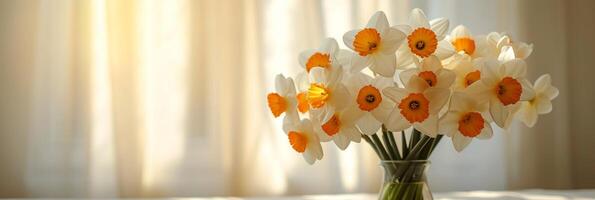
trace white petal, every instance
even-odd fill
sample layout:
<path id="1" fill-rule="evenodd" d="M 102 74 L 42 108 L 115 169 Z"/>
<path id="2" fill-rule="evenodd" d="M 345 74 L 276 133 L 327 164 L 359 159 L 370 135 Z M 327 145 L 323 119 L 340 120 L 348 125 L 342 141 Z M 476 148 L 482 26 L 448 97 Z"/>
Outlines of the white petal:
<path id="1" fill-rule="evenodd" d="M 452 39 L 463 38 L 467 38 L 471 37 L 471 35 L 469 31 L 466 27 L 462 25 L 459 25 L 453 29 L 451 35 L 454 38 Z"/>
<path id="2" fill-rule="evenodd" d="M 409 93 L 406 89 L 397 87 L 389 87 L 382 90 L 382 94 L 395 102 L 399 102 L 409 94 Z"/>
<path id="3" fill-rule="evenodd" d="M 316 67 L 314 68 L 312 68 L 309 73 L 309 79 L 310 83 L 326 84 L 327 82 L 327 77 L 326 72 L 324 68 Z"/>
<path id="4" fill-rule="evenodd" d="M 443 67 L 440 60 L 435 56 L 432 55 L 432 56 L 425 58 L 422 61 L 422 63 L 420 71 L 428 71 L 437 72 L 438 70 L 443 68 Z"/>
<path id="5" fill-rule="evenodd" d="M 516 57 L 521 59 L 525 59 L 530 56 L 533 50 L 533 46 L 532 44 L 520 43 L 516 49 Z"/>
<path id="6" fill-rule="evenodd" d="M 337 54 L 337 61 L 336 63 L 343 66 L 347 66 L 351 64 L 352 55 L 353 56 L 360 56 L 353 52 L 345 49 L 339 49 L 338 53 Z"/>
<path id="7" fill-rule="evenodd" d="M 350 126 L 343 129 L 344 134 L 347 138 L 350 141 L 358 143 L 361 141 L 361 134 L 358 129 L 354 126 Z"/>
<path id="8" fill-rule="evenodd" d="M 360 129 L 362 133 L 367 135 L 371 135 L 377 132 L 380 128 L 382 124 L 382 123 L 377 120 L 371 113 L 366 113 L 357 121 L 357 125 L 359 129 Z"/>
<path id="9" fill-rule="evenodd" d="M 404 69 L 408 66 L 412 64 L 414 61 L 415 60 L 419 59 L 409 51 L 408 47 L 405 46 L 405 47 L 402 46 L 401 48 L 408 48 L 403 50 L 399 49 L 397 52 L 397 68 L 400 69 Z"/>
<path id="10" fill-rule="evenodd" d="M 430 137 L 434 138 L 437 136 L 438 132 L 438 115 L 436 114 L 430 114 L 429 117 L 422 122 L 420 123 L 414 123 L 413 126 L 422 133 Z"/>
<path id="11" fill-rule="evenodd" d="M 453 145 L 456 151 L 457 150 L 459 152 L 461 151 L 468 146 L 472 139 L 473 138 L 467 137 L 459 133 L 457 135 L 456 133 L 452 139 Z"/>
<path id="12" fill-rule="evenodd" d="M 312 152 L 307 149 L 306 150 L 306 151 L 302 153 L 302 155 L 304 159 L 308 164 L 313 165 L 315 161 L 316 160 L 312 154 Z"/>
<path id="13" fill-rule="evenodd" d="M 278 74 L 275 78 L 275 86 L 276 92 L 280 94 L 281 95 L 287 94 L 290 89 L 285 78 L 282 74 Z"/>
<path id="14" fill-rule="evenodd" d="M 341 125 L 344 127 L 355 126 L 358 119 L 359 120 L 364 114 L 364 112 L 360 112 L 362 111 L 358 108 L 354 106 L 349 106 L 349 107 L 342 111 L 340 116 L 339 119 L 341 121 Z"/>
<path id="15" fill-rule="evenodd" d="M 500 70 L 504 70 L 502 74 L 514 78 L 518 78 L 525 77 L 526 73 L 526 64 L 523 60 L 519 59 L 514 59 L 503 63 L 503 68 Z"/>
<path id="16" fill-rule="evenodd" d="M 531 103 L 528 102 L 523 102 L 519 111 L 516 115 L 525 125 L 529 127 L 533 127 L 536 123 L 538 118 L 538 114 L 535 107 L 529 104 Z"/>
<path id="17" fill-rule="evenodd" d="M 386 78 L 381 76 L 377 76 L 371 81 L 371 85 L 372 85 L 378 89 L 380 89 L 380 90 L 388 87 L 395 86 L 395 84 L 391 78 Z"/>
<path id="18" fill-rule="evenodd" d="M 309 49 L 304 51 L 303 51 L 299 54 L 298 59 L 298 60 L 300 64 L 304 69 L 306 68 L 306 64 L 307 62 L 310 58 L 316 51 L 313 49 Z"/>
<path id="19" fill-rule="evenodd" d="M 476 99 L 478 103 L 484 103 L 488 101 L 492 94 L 491 88 L 487 87 L 484 82 L 479 81 L 477 81 L 465 88 L 464 92 L 469 95 L 472 95 L 474 99 Z"/>
<path id="20" fill-rule="evenodd" d="M 294 82 L 292 78 L 290 77 L 289 77 L 285 79 L 286 83 L 285 84 L 287 88 L 286 89 L 285 93 L 283 93 L 283 96 L 287 96 L 285 97 L 291 96 L 295 96 L 296 92 L 296 90 Z"/>
<path id="21" fill-rule="evenodd" d="M 334 106 L 333 106 L 326 105 L 318 109 L 316 109 L 317 113 L 317 118 L 319 118 L 322 124 L 323 124 L 329 121 L 335 114 L 336 110 Z"/>
<path id="22" fill-rule="evenodd" d="M 385 77 L 392 77 L 394 74 L 396 70 L 396 55 L 393 54 L 389 55 L 385 55 L 379 54 L 372 57 L 373 62 L 370 67 L 371 70 Z"/>
<path id="23" fill-rule="evenodd" d="M 441 88 L 429 88 L 425 90 L 424 95 L 430 101 L 429 104 L 429 110 L 430 114 L 437 114 L 442 108 L 448 100 L 450 95 L 450 91 L 449 89 Z"/>
<path id="24" fill-rule="evenodd" d="M 500 127 L 504 129 L 507 129 L 507 121 L 509 120 L 510 114 L 509 110 L 501 103 L 496 99 L 492 99 L 490 102 L 490 113 L 492 118 L 496 124 Z"/>
<path id="25" fill-rule="evenodd" d="M 396 29 L 402 32 L 406 35 L 409 35 L 413 30 L 411 26 L 409 25 L 394 25 L 396 26 L 392 26 L 391 28 Z"/>
<path id="26" fill-rule="evenodd" d="M 387 119 L 386 128 L 391 131 L 397 132 L 402 131 L 410 127 L 411 127 L 411 123 L 404 118 L 400 112 L 399 108 L 395 108 L 391 113 Z"/>
<path id="27" fill-rule="evenodd" d="M 370 84 L 372 77 L 369 76 L 360 72 L 349 75 L 345 84 L 352 93 L 353 95 L 357 95 L 360 89 L 365 86 Z"/>
<path id="28" fill-rule="evenodd" d="M 364 57 L 357 54 L 354 54 L 351 58 L 351 67 L 349 71 L 352 73 L 360 72 L 362 70 L 369 65 L 370 65 L 371 61 L 370 57 L 368 56 L 366 56 Z"/>
<path id="29" fill-rule="evenodd" d="M 411 12 L 409 20 L 409 23 L 413 29 L 415 29 L 421 27 L 430 28 L 430 25 L 428 21 L 426 16 L 422 10 L 418 8 L 416 8 L 411 11 Z"/>
<path id="30" fill-rule="evenodd" d="M 437 75 L 438 77 L 438 81 L 436 85 L 436 87 L 443 88 L 449 88 L 453 83 L 456 78 L 456 74 L 450 70 L 446 69 L 443 69 L 439 71 Z"/>
<path id="31" fill-rule="evenodd" d="M 514 50 L 511 46 L 504 46 L 503 48 L 502 46 L 501 52 L 498 57 L 498 60 L 502 62 L 504 62 L 512 60 L 516 58 Z"/>
<path id="32" fill-rule="evenodd" d="M 500 63 L 499 65 L 497 61 L 491 60 L 485 60 L 487 61 L 482 64 L 483 65 L 481 69 L 480 68 L 481 78 L 481 82 L 485 83 L 487 86 L 491 86 L 496 84 L 500 81 L 501 77 L 500 76 L 499 69 L 501 68 Z"/>
<path id="33" fill-rule="evenodd" d="M 296 130 L 297 127 L 300 122 L 299 116 L 297 112 L 295 110 L 292 112 L 286 112 L 283 121 L 283 130 L 287 133 L 292 130 Z"/>
<path id="34" fill-rule="evenodd" d="M 419 72 L 420 71 L 416 68 L 411 68 L 413 69 L 408 69 L 399 73 L 399 77 L 401 82 L 404 83 L 408 83 L 410 78 L 413 76 L 417 76 Z"/>
<path id="35" fill-rule="evenodd" d="M 387 54 L 392 55 L 394 55 L 396 51 L 404 40 L 406 36 L 404 33 L 396 29 L 390 28 L 382 35 L 381 36 L 382 40 L 381 53 L 387 55 Z"/>
<path id="36" fill-rule="evenodd" d="M 446 40 L 442 40 L 438 42 L 438 46 L 434 54 L 435 55 L 440 59 L 443 60 L 450 57 L 454 54 L 456 53 L 452 44 Z"/>
<path id="37" fill-rule="evenodd" d="M 354 50 L 354 48 L 353 44 L 356 34 L 360 32 L 358 31 L 361 31 L 361 29 L 355 29 L 350 31 L 349 31 L 344 34 L 343 37 L 344 44 L 349 48 L 353 50 Z"/>
<path id="38" fill-rule="evenodd" d="M 520 100 L 524 101 L 533 99 L 535 96 L 535 92 L 530 82 L 529 82 L 525 79 L 520 79 L 519 81 L 522 87 L 522 91 L 521 95 Z"/>
<path id="39" fill-rule="evenodd" d="M 459 113 L 457 112 L 451 112 L 453 111 L 446 113 L 439 121 L 439 133 L 442 134 L 452 137 L 454 133 L 456 133 L 458 130 Z"/>
<path id="40" fill-rule="evenodd" d="M 329 101 L 330 104 L 334 106 L 339 110 L 346 107 L 347 106 L 351 103 L 353 102 L 348 101 L 352 99 L 349 92 L 346 87 L 342 84 L 338 84 L 331 92 L 331 98 Z"/>
<path id="41" fill-rule="evenodd" d="M 334 136 L 333 137 L 333 141 L 337 146 L 340 150 L 344 150 L 349 146 L 350 142 L 346 135 L 340 134 L 339 133 Z"/>
<path id="42" fill-rule="evenodd" d="M 337 41 L 333 38 L 327 38 L 322 41 L 322 43 L 321 47 L 319 50 L 322 52 L 327 53 L 332 56 L 334 57 L 338 56 L 335 54 L 339 51 L 339 47 Z"/>
<path id="43" fill-rule="evenodd" d="M 538 97 L 540 98 L 536 98 L 533 103 L 537 113 L 540 114 L 546 114 L 551 112 L 553 108 L 552 109 L 552 104 L 550 100 L 546 98 L 542 97 Z"/>
<path id="44" fill-rule="evenodd" d="M 299 73 L 296 76 L 295 80 L 297 84 L 296 83 L 298 91 L 299 92 L 303 92 L 308 90 L 310 86 L 309 79 L 308 81 L 308 76 L 307 72 L 303 71 Z"/>
<path id="45" fill-rule="evenodd" d="M 491 126 L 489 122 L 485 121 L 484 123 L 484 127 L 481 131 L 480 134 L 475 137 L 482 140 L 486 139 L 490 139 L 492 137 L 493 133 Z"/>
<path id="46" fill-rule="evenodd" d="M 428 88 L 429 86 L 426 81 L 418 76 L 411 76 L 411 77 L 405 86 L 406 86 L 407 90 L 417 92 L 422 92 Z"/>
<path id="47" fill-rule="evenodd" d="M 385 31 L 388 27 L 389 29 L 388 21 L 386 15 L 381 11 L 377 11 L 370 19 L 368 22 L 369 23 L 365 26 L 368 28 L 374 28 L 378 30 L 379 31 Z"/>
<path id="48" fill-rule="evenodd" d="M 431 30 L 434 31 L 437 36 L 438 41 L 439 40 L 443 40 L 443 39 L 447 32 L 449 27 L 449 20 L 444 18 L 437 18 L 430 21 Z"/>
<path id="49" fill-rule="evenodd" d="M 449 110 L 453 111 L 466 112 L 471 111 L 473 107 L 476 103 L 473 98 L 469 95 L 465 93 L 459 92 L 454 92 L 451 99 L 450 103 L 450 107 Z"/>
<path id="50" fill-rule="evenodd" d="M 386 122 L 395 105 L 396 104 L 388 99 L 383 99 L 379 106 L 373 110 L 371 112 L 372 115 L 379 121 L 383 123 Z"/>

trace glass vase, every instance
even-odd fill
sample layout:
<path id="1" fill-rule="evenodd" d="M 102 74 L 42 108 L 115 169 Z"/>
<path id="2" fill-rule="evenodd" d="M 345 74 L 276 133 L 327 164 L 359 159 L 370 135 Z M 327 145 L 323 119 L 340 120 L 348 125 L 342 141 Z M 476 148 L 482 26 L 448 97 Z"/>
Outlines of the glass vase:
<path id="1" fill-rule="evenodd" d="M 410 200 L 432 200 L 433 198 L 426 180 L 426 172 L 431 162 L 427 160 L 420 160 L 402 161 L 404 160 L 394 161 L 387 160 L 385 161 L 381 161 L 381 165 L 384 170 L 384 175 L 383 184 L 379 196 L 379 200 L 399 200 L 403 199 Z"/>

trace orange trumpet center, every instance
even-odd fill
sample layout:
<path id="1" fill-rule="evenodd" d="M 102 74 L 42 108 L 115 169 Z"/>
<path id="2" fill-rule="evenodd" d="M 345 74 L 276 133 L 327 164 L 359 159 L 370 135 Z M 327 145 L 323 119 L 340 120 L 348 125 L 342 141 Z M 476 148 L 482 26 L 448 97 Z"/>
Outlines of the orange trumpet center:
<path id="1" fill-rule="evenodd" d="M 378 48 L 380 44 L 381 40 L 381 39 L 380 35 L 376 29 L 370 28 L 365 28 L 357 33 L 353 42 L 353 45 L 356 52 L 361 56 L 366 56 L 375 52 Z"/>
<path id="2" fill-rule="evenodd" d="M 277 93 L 271 93 L 267 95 L 267 98 L 268 106 L 275 117 L 277 117 L 281 115 L 282 113 L 286 111 L 287 107 L 287 103 L 285 99 Z"/>
<path id="3" fill-rule="evenodd" d="M 470 112 L 465 114 L 461 117 L 461 118 L 458 123 L 459 124 L 458 129 L 464 136 L 469 137 L 475 137 L 481 133 L 481 131 L 484 127 L 484 120 L 480 113 L 476 112 Z"/>
<path id="4" fill-rule="evenodd" d="M 318 53 L 314 53 L 308 60 L 306 64 L 306 69 L 308 73 L 312 68 L 316 67 L 329 68 L 331 63 L 330 56 L 327 54 L 323 54 L 316 52 Z"/>
<path id="5" fill-rule="evenodd" d="M 431 71 L 423 71 L 418 74 L 419 77 L 426 81 L 427 84 L 431 87 L 435 86 L 437 83 L 437 78 L 436 74 Z"/>
<path id="6" fill-rule="evenodd" d="M 432 30 L 425 28 L 417 28 L 407 37 L 408 41 L 408 45 L 412 52 L 417 55 L 421 57 L 427 57 L 433 54 L 437 47 L 438 42 L 435 34 Z"/>
<path id="7" fill-rule="evenodd" d="M 406 98 L 402 99 L 398 106 L 401 111 L 399 112 L 411 123 L 418 122 L 422 122 L 429 117 L 429 102 L 423 94 L 419 93 L 410 93 Z"/>
<path id="8" fill-rule="evenodd" d="M 339 132 L 341 123 L 337 115 L 333 115 L 331 119 L 322 125 L 321 127 L 325 133 L 329 136 L 332 136 L 338 133 Z"/>
<path id="9" fill-rule="evenodd" d="M 510 77 L 505 77 L 498 83 L 495 89 L 498 98 L 504 106 L 517 103 L 520 99 L 522 92 L 522 86 L 517 80 Z"/>
<path id="10" fill-rule="evenodd" d="M 328 100 L 330 96 L 329 90 L 323 85 L 321 84 L 311 84 L 310 89 L 309 87 L 308 92 L 307 99 L 309 104 L 314 108 L 319 108 L 325 105 Z"/>
<path id="11" fill-rule="evenodd" d="M 300 153 L 303 153 L 305 150 L 306 149 L 308 140 L 306 136 L 302 133 L 294 131 L 290 131 L 288 135 L 289 140 L 290 144 L 294 150 Z"/>
<path id="12" fill-rule="evenodd" d="M 358 104 L 360 109 L 365 111 L 369 111 L 373 110 L 378 107 L 382 100 L 382 98 L 379 90 L 371 85 L 366 85 L 368 86 L 365 86 L 360 89 L 356 100 Z"/>
<path id="13" fill-rule="evenodd" d="M 465 88 L 477 81 L 481 78 L 481 74 L 479 70 L 478 70 L 471 72 L 467 74 L 464 78 L 464 84 Z"/>
<path id="14" fill-rule="evenodd" d="M 309 104 L 308 104 L 306 92 L 300 92 L 302 93 L 298 93 L 296 97 L 298 102 L 298 105 L 297 105 L 299 112 L 304 113 L 308 111 L 309 109 Z"/>
<path id="15" fill-rule="evenodd" d="M 467 55 L 471 55 L 474 53 L 475 49 L 475 43 L 473 39 L 467 38 L 456 38 L 452 43 L 456 51 L 457 52 L 464 51 Z"/>

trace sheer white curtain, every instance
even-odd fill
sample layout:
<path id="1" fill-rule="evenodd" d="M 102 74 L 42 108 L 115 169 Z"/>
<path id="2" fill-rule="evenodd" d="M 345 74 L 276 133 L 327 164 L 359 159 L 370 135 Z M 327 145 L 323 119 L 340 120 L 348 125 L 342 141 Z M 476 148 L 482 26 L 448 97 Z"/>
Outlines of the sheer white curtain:
<path id="1" fill-rule="evenodd" d="M 455 153 L 448 140 L 444 140 L 432 160 L 430 183 L 434 191 L 523 188 L 532 187 L 567 188 L 575 185 L 590 186 L 588 177 L 576 184 L 576 168 L 589 175 L 589 167 L 572 165 L 567 155 L 573 152 L 588 152 L 589 148 L 571 148 L 569 131 L 580 132 L 583 139 L 589 139 L 586 129 L 570 129 L 568 98 L 563 91 L 574 85 L 567 80 L 569 73 L 585 70 L 585 62 L 573 63 L 582 67 L 571 71 L 563 67 L 570 62 L 565 49 L 567 38 L 563 29 L 568 19 L 585 17 L 588 3 L 566 5 L 561 1 L 497 1 L 447 0 L 408 1 L 404 0 L 348 1 L 203 0 L 199 1 L 118 0 L 0 1 L 0 42 L 0 78 L 0 124 L 0 196 L 99 197 L 253 195 L 273 195 L 357 192 L 376 192 L 380 182 L 380 170 L 376 156 L 365 143 L 354 145 L 342 153 L 332 144 L 324 145 L 325 158 L 311 167 L 289 148 L 279 121 L 273 119 L 266 109 L 265 94 L 273 89 L 274 76 L 279 73 L 294 75 L 298 70 L 297 55 L 301 50 L 318 46 L 320 40 L 331 36 L 341 41 L 343 32 L 362 25 L 375 10 L 385 10 L 391 24 L 404 23 L 411 7 L 423 8 L 430 17 L 448 17 L 452 27 L 462 23 L 478 34 L 494 31 L 510 32 L 520 40 L 536 43 L 536 49 L 529 61 L 532 77 L 549 71 L 562 92 L 553 113 L 542 118 L 537 128 L 530 132 L 519 126 L 508 133 L 500 130 L 491 141 L 476 141 L 462 153 Z M 568 15 L 568 8 L 583 8 L 582 14 Z M 572 154 L 593 164 L 586 153 Z M 570 28 L 585 30 L 574 22 Z"/>

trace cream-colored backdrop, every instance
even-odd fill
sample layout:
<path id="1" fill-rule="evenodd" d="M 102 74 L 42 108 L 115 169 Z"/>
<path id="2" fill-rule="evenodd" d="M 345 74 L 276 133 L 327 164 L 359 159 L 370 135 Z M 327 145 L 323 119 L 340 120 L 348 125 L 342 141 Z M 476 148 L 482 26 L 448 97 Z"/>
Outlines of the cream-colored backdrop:
<path id="1" fill-rule="evenodd" d="M 554 112 L 541 118 L 536 128 L 529 130 L 520 125 L 507 133 L 500 131 L 493 140 L 473 144 L 461 154 L 454 153 L 449 142 L 444 142 L 435 156 L 430 174 L 432 188 L 436 191 L 482 189 L 555 188 L 595 187 L 595 158 L 591 154 L 595 137 L 588 127 L 595 117 L 595 81 L 589 78 L 594 71 L 589 60 L 594 54 L 595 41 L 592 37 L 595 3 L 587 0 L 450 1 L 345 1 L 203 0 L 199 1 L 183 0 L 162 1 L 154 0 L 25 0 L 23 1 L 0 1 L 0 197 L 43 196 L 62 197 L 264 195 L 358 192 L 374 192 L 378 188 L 380 173 L 374 154 L 364 145 L 355 145 L 341 153 L 332 145 L 324 145 L 325 159 L 310 167 L 288 148 L 279 123 L 267 112 L 264 95 L 272 89 L 274 74 L 294 75 L 298 68 L 296 55 L 303 49 L 315 47 L 324 36 L 340 39 L 344 31 L 363 24 L 375 10 L 385 10 L 391 23 L 403 23 L 411 7 L 421 7 L 432 17 L 444 16 L 451 19 L 451 27 L 463 22 L 478 33 L 500 30 L 512 33 L 516 39 L 535 43 L 535 52 L 529 60 L 531 78 L 548 71 L 562 92 L 554 104 Z"/>

